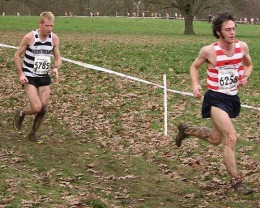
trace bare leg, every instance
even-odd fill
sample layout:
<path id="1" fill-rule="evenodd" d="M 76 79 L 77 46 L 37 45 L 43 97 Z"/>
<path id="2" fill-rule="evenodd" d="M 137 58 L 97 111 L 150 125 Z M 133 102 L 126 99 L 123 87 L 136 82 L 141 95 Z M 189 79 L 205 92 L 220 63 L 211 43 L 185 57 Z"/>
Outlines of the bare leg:
<path id="1" fill-rule="evenodd" d="M 46 114 L 47 112 L 48 104 L 50 96 L 50 90 L 49 86 L 38 87 L 38 96 L 41 102 L 41 110 L 36 114 L 33 125 L 32 130 L 32 132 L 36 132 L 39 128 L 43 122 Z"/>
<path id="2" fill-rule="evenodd" d="M 185 134 L 187 135 L 194 136 L 208 142 L 213 145 L 218 145 L 220 144 L 222 140 L 222 136 L 218 130 L 216 129 L 215 125 L 213 125 L 213 129 L 210 129 L 206 127 L 189 127 L 185 130 Z"/>
<path id="3" fill-rule="evenodd" d="M 226 112 L 218 108 L 212 106 L 211 111 L 211 116 L 214 124 L 223 137 L 224 146 L 223 155 L 224 162 L 227 169 L 227 170 L 232 178 L 238 178 L 239 176 L 236 165 L 235 152 L 235 147 L 237 139 L 235 129 L 231 121 L 231 120 Z"/>
<path id="4" fill-rule="evenodd" d="M 194 136 L 210 143 L 211 144 L 215 145 L 219 145 L 222 141 L 224 142 L 223 159 L 228 172 L 232 178 L 237 178 L 239 175 L 237 171 L 236 165 L 235 154 L 235 147 L 237 138 L 236 137 L 236 132 L 232 123 L 231 120 L 226 112 L 216 107 L 212 107 L 211 110 L 211 116 L 213 123 L 213 127 L 214 128 L 210 129 L 206 127 L 188 127 L 183 130 L 185 136 Z"/>
<path id="5" fill-rule="evenodd" d="M 30 84 L 25 84 L 25 90 L 27 97 L 29 101 L 29 105 L 26 107 L 22 109 L 17 111 L 15 117 L 13 124 L 13 125 L 16 130 L 20 130 L 22 126 L 22 125 L 25 115 L 29 115 L 36 114 L 41 110 L 42 106 L 42 104 L 40 98 L 38 94 L 38 91 L 36 87 Z"/>
<path id="6" fill-rule="evenodd" d="M 218 108 L 214 107 L 212 107 L 211 112 L 213 122 L 218 130 L 222 133 L 224 140 L 223 138 L 224 144 L 223 155 L 224 163 L 231 178 L 232 186 L 236 192 L 242 194 L 246 195 L 250 194 L 254 192 L 254 190 L 250 188 L 245 186 L 242 181 L 244 180 L 240 177 L 240 176 L 237 170 L 235 154 L 235 148 L 237 139 L 236 132 L 230 118 L 229 117 L 226 112 L 225 112 Z"/>
<path id="7" fill-rule="evenodd" d="M 43 110 L 36 114 L 33 125 L 32 130 L 32 132 L 36 132 L 39 128 L 43 122 L 44 120 L 44 118 L 47 112 L 47 110 L 43 109 Z"/>
<path id="8" fill-rule="evenodd" d="M 175 140 L 176 146 L 180 147 L 184 139 L 189 136 L 194 136 L 198 138 L 202 139 L 214 145 L 219 145 L 221 142 L 223 138 L 222 139 L 222 135 L 215 126 L 213 123 L 213 129 L 210 129 L 206 127 L 190 127 L 186 124 L 185 123 L 181 123 L 178 127 L 179 132 L 176 137 Z"/>
<path id="9" fill-rule="evenodd" d="M 23 114 L 26 115 L 31 115 L 36 114 L 41 111 L 42 107 L 42 103 L 41 99 L 39 95 L 39 89 L 38 89 L 34 86 L 30 84 L 25 84 L 25 90 L 27 97 L 29 101 L 29 105 L 24 108 L 23 110 Z"/>
<path id="10" fill-rule="evenodd" d="M 211 107 L 211 116 L 213 123 L 213 129 L 211 130 L 205 127 L 189 127 L 183 123 L 178 126 L 179 132 L 176 137 L 175 141 L 177 146 L 180 147 L 183 139 L 189 136 L 195 136 L 208 142 L 214 145 L 219 145 L 222 140 L 224 144 L 223 155 L 224 163 L 231 178 L 232 186 L 236 192 L 242 194 L 246 195 L 250 194 L 254 192 L 254 190 L 250 188 L 245 186 L 242 182 L 242 177 L 241 179 L 237 170 L 235 154 L 235 148 L 237 139 L 235 130 L 230 118 L 226 112 L 216 107 Z"/>
<path id="11" fill-rule="evenodd" d="M 23 109 L 23 114 L 25 115 L 29 115 L 36 114 L 32 128 L 32 129 L 28 136 L 28 139 L 32 141 L 37 142 L 39 141 L 39 139 L 36 135 L 36 132 L 40 127 L 44 120 L 45 114 L 46 116 L 50 95 L 50 87 L 48 86 L 44 86 L 37 88 L 35 86 L 28 84 L 25 85 L 26 94 L 29 100 L 30 103 L 31 104 Z"/>

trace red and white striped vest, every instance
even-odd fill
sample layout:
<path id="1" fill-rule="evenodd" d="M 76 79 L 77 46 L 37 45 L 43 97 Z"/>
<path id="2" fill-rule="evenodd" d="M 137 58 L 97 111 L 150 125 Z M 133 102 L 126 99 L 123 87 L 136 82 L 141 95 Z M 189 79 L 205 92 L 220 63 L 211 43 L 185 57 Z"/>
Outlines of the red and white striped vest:
<path id="1" fill-rule="evenodd" d="M 226 56 L 223 51 L 220 47 L 218 43 L 214 43 L 214 47 L 216 54 L 216 67 L 214 68 L 208 68 L 207 71 L 207 88 L 211 90 L 223 93 L 230 95 L 236 95 L 238 91 L 237 87 L 238 85 L 238 81 L 242 79 L 243 77 L 244 72 L 244 68 L 242 63 L 243 55 L 241 49 L 241 47 L 238 40 L 236 40 L 235 43 L 235 52 L 233 56 L 231 57 Z"/>

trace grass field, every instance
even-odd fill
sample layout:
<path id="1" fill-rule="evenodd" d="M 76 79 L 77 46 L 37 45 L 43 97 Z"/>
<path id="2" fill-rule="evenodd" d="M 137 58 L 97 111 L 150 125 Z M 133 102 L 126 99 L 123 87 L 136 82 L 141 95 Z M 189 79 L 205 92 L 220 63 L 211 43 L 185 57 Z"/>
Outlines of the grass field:
<path id="1" fill-rule="evenodd" d="M 260 111 L 242 108 L 241 114 L 234 122 L 239 138 L 237 149 L 238 168 L 243 173 L 248 184 L 257 191 L 251 196 L 239 196 L 230 189 L 229 178 L 223 165 L 222 152 L 223 146 L 213 147 L 194 138 L 185 141 L 180 149 L 173 144 L 173 138 L 176 134 L 178 122 L 185 121 L 193 125 L 210 125 L 209 120 L 200 119 L 200 100 L 178 94 L 168 93 L 168 137 L 164 136 L 163 99 L 163 90 L 156 87 L 106 73 L 85 68 L 65 61 L 60 71 L 61 83 L 52 85 L 52 95 L 48 115 L 39 132 L 39 136 L 45 141 L 40 146 L 27 141 L 26 136 L 32 125 L 33 117 L 26 117 L 22 130 L 18 132 L 14 131 L 12 125 L 15 110 L 27 104 L 24 92 L 18 84 L 13 61 L 14 49 L 0 48 L 0 160 L 0 207 L 11 208 L 27 207 L 56 208 L 75 207 L 110 208 L 252 208 L 260 207 L 260 166 L 259 157 Z M 167 86 L 171 89 L 187 92 L 191 92 L 189 76 L 189 66 L 198 53 L 201 47 L 214 41 L 209 23 L 201 22 L 194 22 L 195 36 L 183 36 L 184 22 L 175 20 L 157 19 L 57 17 L 54 30 L 60 37 L 60 50 L 63 57 L 102 67 L 159 84 L 163 83 L 163 74 L 167 74 Z M 259 38 L 260 26 L 250 25 L 238 25 L 237 38 L 248 43 L 254 66 L 254 70 L 248 86 L 240 91 L 241 103 L 260 108 L 260 97 L 259 83 L 260 71 L 260 43 Z M 37 27 L 38 17 L 21 17 L 0 16 L 0 43 L 17 46 L 24 34 Z M 205 86 L 205 67 L 200 72 L 202 86 Z"/>

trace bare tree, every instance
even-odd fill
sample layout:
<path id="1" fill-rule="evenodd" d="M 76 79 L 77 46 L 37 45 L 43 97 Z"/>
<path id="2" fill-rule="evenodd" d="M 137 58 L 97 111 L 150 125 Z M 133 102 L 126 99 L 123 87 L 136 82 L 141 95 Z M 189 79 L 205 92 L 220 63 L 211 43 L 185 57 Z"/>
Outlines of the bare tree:
<path id="1" fill-rule="evenodd" d="M 1 10 L 3 13 L 4 15 L 6 8 L 7 3 L 11 0 L 2 0 L 0 6 Z"/>
<path id="2" fill-rule="evenodd" d="M 161 7 L 168 8 L 177 8 L 180 12 L 184 18 L 185 25 L 184 34 L 189 35 L 195 35 L 195 33 L 193 27 L 193 22 L 195 17 L 200 14 L 206 11 L 210 11 L 213 8 L 218 8 L 219 11 L 222 10 L 230 11 L 231 10 L 236 6 L 240 5 L 240 7 L 245 4 L 248 0 L 145 0 L 143 1 L 148 1 L 153 4 L 161 5 Z"/>
<path id="3" fill-rule="evenodd" d="M 146 16 L 156 13 L 172 15 L 176 12 L 180 13 L 185 19 L 185 34 L 195 34 L 193 27 L 193 21 L 194 17 L 201 19 L 206 19 L 209 13 L 214 14 L 220 11 L 232 11 L 237 18 L 246 17 L 249 19 L 251 17 L 258 17 L 260 2 L 259 0 L 43 0 L 0 0 L 0 12 L 4 12 L 8 15 L 14 15 L 18 12 L 22 15 L 39 15 L 40 12 L 48 10 L 53 12 L 57 16 L 62 15 L 66 12 L 70 12 L 74 15 L 89 15 L 91 11 L 92 14 L 98 13 L 103 16 L 113 16 L 117 13 L 119 15 L 129 15 L 134 13 L 145 12 Z"/>
<path id="4" fill-rule="evenodd" d="M 88 7 L 89 9 L 90 5 L 90 0 L 79 0 L 77 1 L 78 3 L 79 15 L 82 15 L 80 16 L 86 15 L 86 11 Z"/>
<path id="5" fill-rule="evenodd" d="M 134 7 L 135 5 L 137 17 L 138 16 L 140 15 L 141 5 L 141 0 L 132 0 Z"/>
<path id="6" fill-rule="evenodd" d="M 150 3 L 163 5 L 166 8 L 177 8 L 180 12 L 184 18 L 185 25 L 184 34 L 189 35 L 195 35 L 195 33 L 193 27 L 193 22 L 195 17 L 202 12 L 212 7 L 225 4 L 225 0 L 147 0 L 151 2 Z"/>
<path id="7" fill-rule="evenodd" d="M 195 33 L 193 27 L 193 21 L 195 16 L 204 11 L 212 7 L 218 6 L 223 4 L 225 2 L 222 0 L 223 1 L 213 0 L 175 0 L 177 1 L 172 1 L 171 4 L 173 7 L 178 8 L 181 12 L 184 18 L 185 22 L 185 27 L 184 34 L 189 35 L 194 35 Z"/>
<path id="8" fill-rule="evenodd" d="M 59 12 L 54 9 L 53 5 L 57 5 L 59 2 L 60 1 L 50 0 L 46 1 L 38 0 L 17 0 L 13 2 L 18 2 L 24 4 L 27 9 L 28 7 L 29 13 L 29 15 L 38 15 L 43 11 L 51 11 L 55 14 L 57 14 Z M 57 7 L 58 9 L 58 6 Z"/>

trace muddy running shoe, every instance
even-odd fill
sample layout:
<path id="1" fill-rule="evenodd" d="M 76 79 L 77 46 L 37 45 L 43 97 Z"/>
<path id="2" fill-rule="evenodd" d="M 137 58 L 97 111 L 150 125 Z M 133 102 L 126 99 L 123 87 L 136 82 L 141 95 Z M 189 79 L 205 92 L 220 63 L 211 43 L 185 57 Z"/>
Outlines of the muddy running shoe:
<path id="1" fill-rule="evenodd" d="M 235 192 L 239 194 L 249 195 L 250 194 L 254 192 L 254 190 L 250 188 L 245 186 L 242 182 L 239 182 L 237 183 L 231 187 L 234 188 Z"/>
<path id="2" fill-rule="evenodd" d="M 13 124 L 15 130 L 21 130 L 22 125 L 25 115 L 22 114 L 22 110 L 17 110 L 16 113 L 15 118 Z"/>
<path id="3" fill-rule="evenodd" d="M 182 124 L 179 124 L 178 129 L 179 131 L 176 137 L 175 142 L 177 147 L 180 147 L 183 140 L 187 137 L 189 136 L 186 134 L 185 135 L 185 131 L 188 127 L 188 125 L 184 123 L 180 123 Z"/>
<path id="4" fill-rule="evenodd" d="M 40 140 L 38 136 L 37 136 L 35 132 L 31 132 L 30 134 L 29 132 L 28 139 L 28 140 L 39 144 L 43 143 L 44 142 Z"/>

